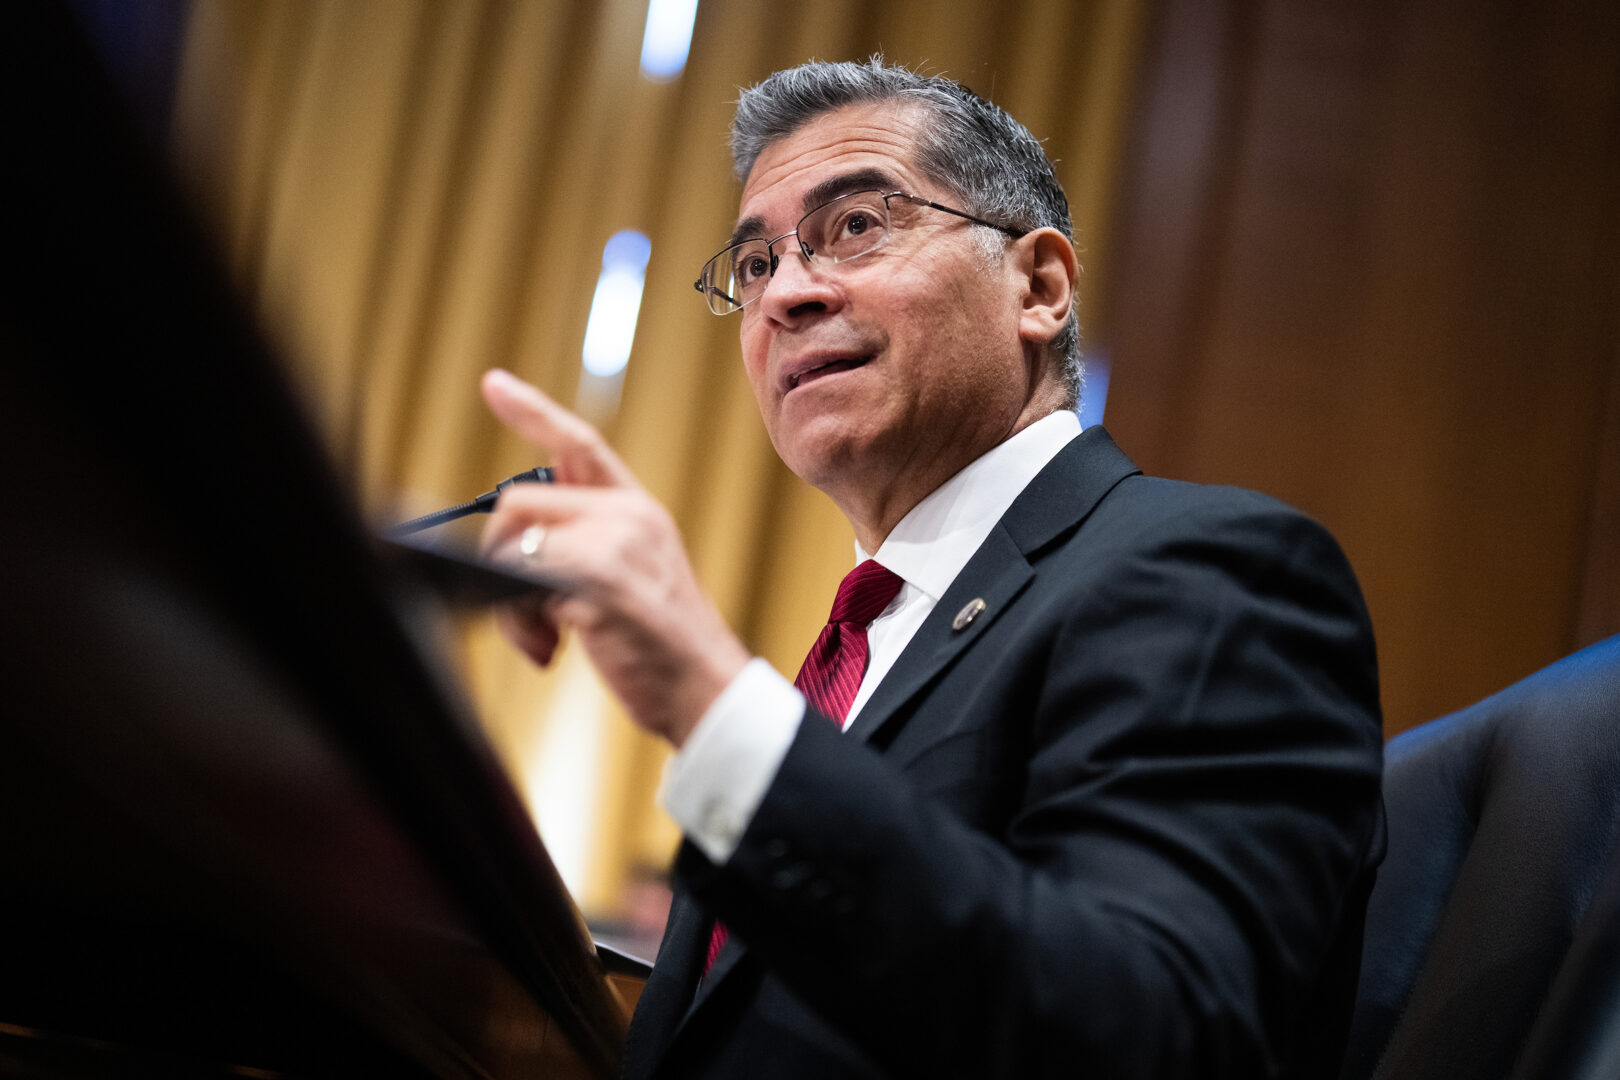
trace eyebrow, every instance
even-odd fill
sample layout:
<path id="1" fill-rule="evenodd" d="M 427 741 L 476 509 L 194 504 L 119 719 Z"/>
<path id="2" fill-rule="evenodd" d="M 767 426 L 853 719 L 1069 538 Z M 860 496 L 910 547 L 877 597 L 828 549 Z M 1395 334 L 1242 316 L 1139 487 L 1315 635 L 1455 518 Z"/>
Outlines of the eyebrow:
<path id="1" fill-rule="evenodd" d="M 886 193 L 897 190 L 898 182 L 892 174 L 874 167 L 867 167 L 836 175 L 820 182 L 806 192 L 801 201 L 802 212 L 806 214 L 830 201 L 843 195 L 862 190 L 879 189 Z M 764 238 L 765 218 L 756 215 L 739 221 L 728 244 L 735 244 L 745 239 Z"/>

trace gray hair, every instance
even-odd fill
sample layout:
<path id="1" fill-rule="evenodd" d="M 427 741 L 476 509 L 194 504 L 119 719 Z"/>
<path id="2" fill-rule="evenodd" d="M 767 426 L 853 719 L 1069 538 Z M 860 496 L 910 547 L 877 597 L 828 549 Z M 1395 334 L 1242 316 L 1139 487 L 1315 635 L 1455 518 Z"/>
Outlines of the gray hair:
<path id="1" fill-rule="evenodd" d="M 1038 140 L 1004 110 L 953 80 L 887 65 L 879 53 L 863 63 L 814 61 L 775 73 L 741 93 L 729 140 L 736 174 L 745 183 L 759 155 L 774 141 L 787 137 L 822 114 L 853 104 L 890 101 L 921 106 L 930 118 L 916 148 L 916 165 L 925 176 L 951 190 L 971 214 L 1021 229 L 1054 228 L 1073 239 L 1068 201 Z M 1070 408 L 1078 401 L 1082 375 L 1077 314 L 1071 307 L 1069 319 L 1050 346 L 1060 365 Z"/>

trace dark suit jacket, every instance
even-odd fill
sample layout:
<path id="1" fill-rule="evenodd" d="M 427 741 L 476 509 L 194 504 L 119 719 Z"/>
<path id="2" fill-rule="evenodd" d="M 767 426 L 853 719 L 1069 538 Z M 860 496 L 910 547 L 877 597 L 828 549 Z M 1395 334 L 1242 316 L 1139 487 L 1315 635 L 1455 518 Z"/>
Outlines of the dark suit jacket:
<path id="1" fill-rule="evenodd" d="M 627 1042 L 627 1077 L 958 1076 L 1243 1077 L 1335 1075 L 1354 988 L 1366 894 L 1384 842 L 1379 793 L 1381 739 L 1373 640 L 1361 596 L 1339 548 L 1320 526 L 1276 501 L 1251 492 L 1145 478 L 1098 427 L 1069 444 L 1021 494 L 930 615 L 848 732 L 808 716 L 733 857 L 717 867 L 688 844 L 676 860 L 677 904 Z M 698 988 L 709 925 L 717 913 L 732 927 L 731 942 Z M 975 597 L 987 608 L 961 632 L 952 629 L 954 615 Z"/>

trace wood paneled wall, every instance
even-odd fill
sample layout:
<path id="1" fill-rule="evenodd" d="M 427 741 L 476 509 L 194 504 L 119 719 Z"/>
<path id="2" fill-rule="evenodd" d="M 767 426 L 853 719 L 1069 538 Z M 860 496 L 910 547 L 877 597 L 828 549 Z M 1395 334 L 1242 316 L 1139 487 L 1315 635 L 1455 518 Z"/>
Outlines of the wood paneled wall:
<path id="1" fill-rule="evenodd" d="M 1484 696 L 1587 642 L 1620 630 L 1620 342 L 1620 6 L 1607 2 L 1222 2 L 1163 0 L 1154 17 L 1127 155 L 1111 276 L 1087 337 L 1112 363 L 1108 427 L 1150 473 L 1261 488 L 1309 511 L 1335 531 L 1359 572 L 1379 635 L 1387 732 L 1391 734 Z"/>

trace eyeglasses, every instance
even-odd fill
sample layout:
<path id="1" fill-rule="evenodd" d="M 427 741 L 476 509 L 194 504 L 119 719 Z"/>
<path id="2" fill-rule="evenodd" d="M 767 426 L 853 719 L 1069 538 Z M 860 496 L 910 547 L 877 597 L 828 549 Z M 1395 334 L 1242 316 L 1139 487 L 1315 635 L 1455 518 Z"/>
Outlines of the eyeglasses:
<path id="1" fill-rule="evenodd" d="M 782 258 L 774 248 L 789 237 L 796 237 L 798 248 L 807 261 L 838 265 L 867 254 L 888 242 L 897 227 L 892 210 L 891 201 L 942 211 L 1020 239 L 1029 232 L 989 221 L 908 193 L 865 190 L 842 195 L 805 214 L 795 229 L 772 240 L 752 238 L 733 243 L 706 262 L 693 288 L 704 295 L 710 310 L 718 316 L 732 313 L 761 297 Z"/>

